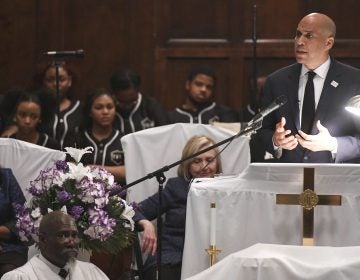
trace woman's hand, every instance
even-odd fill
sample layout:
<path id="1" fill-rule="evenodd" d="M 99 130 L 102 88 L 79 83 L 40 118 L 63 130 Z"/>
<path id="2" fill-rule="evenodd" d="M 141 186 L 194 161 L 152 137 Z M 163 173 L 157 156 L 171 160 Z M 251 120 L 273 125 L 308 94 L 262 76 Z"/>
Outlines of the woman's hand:
<path id="1" fill-rule="evenodd" d="M 151 255 L 155 255 L 157 247 L 157 238 L 154 225 L 148 220 L 144 219 L 139 221 L 138 220 L 138 225 L 142 227 L 143 229 L 143 237 L 141 247 L 143 252 L 147 252 L 153 254 Z"/>

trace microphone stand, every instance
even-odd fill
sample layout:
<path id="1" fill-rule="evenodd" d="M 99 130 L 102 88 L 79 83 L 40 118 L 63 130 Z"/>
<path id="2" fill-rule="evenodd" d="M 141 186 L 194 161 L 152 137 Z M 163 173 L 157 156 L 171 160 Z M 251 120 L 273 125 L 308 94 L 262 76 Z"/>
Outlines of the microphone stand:
<path id="1" fill-rule="evenodd" d="M 255 121 L 251 121 L 237 134 L 199 151 L 183 159 L 177 161 L 169 165 L 166 165 L 159 169 L 147 175 L 124 186 L 116 188 L 110 192 L 110 196 L 116 195 L 139 183 L 151 178 L 156 177 L 159 184 L 158 192 L 159 198 L 158 212 L 157 221 L 157 231 L 158 238 L 157 245 L 157 259 L 158 275 L 157 279 L 160 280 L 162 279 L 161 263 L 162 255 L 161 251 L 162 245 L 161 239 L 162 235 L 162 216 L 161 212 L 162 198 L 163 185 L 166 179 L 164 173 L 170 169 L 182 163 L 206 152 L 222 145 L 229 142 L 229 144 L 235 139 L 241 136 L 248 134 L 253 133 L 257 130 L 262 126 L 262 118 Z"/>
<path id="2" fill-rule="evenodd" d="M 253 86 L 253 93 L 251 96 L 252 103 L 257 107 L 253 109 L 258 109 L 257 94 L 258 94 L 257 77 L 257 29 L 257 7 L 255 4 L 253 7 L 253 32 L 252 36 L 253 50 L 253 72 L 252 76 Z"/>
<path id="3" fill-rule="evenodd" d="M 60 105 L 61 101 L 60 88 L 60 84 L 59 69 L 61 65 L 60 59 L 61 59 L 67 56 L 72 57 L 80 57 L 80 58 L 84 56 L 84 50 L 80 49 L 81 50 L 73 51 L 65 51 L 55 52 L 57 51 L 44 52 L 43 55 L 49 56 L 53 56 L 53 62 L 52 62 L 55 67 L 55 71 L 56 93 L 56 100 L 57 104 L 56 109 L 56 116 L 57 120 L 55 120 L 56 126 L 54 132 L 54 138 L 59 141 L 59 143 L 61 147 L 62 150 L 63 148 L 62 138 L 60 135 L 61 132 L 60 127 Z"/>
<path id="4" fill-rule="evenodd" d="M 55 139 L 59 139 L 59 144 L 62 146 L 60 134 L 60 104 L 61 100 L 60 89 L 60 79 L 59 75 L 60 61 L 55 58 L 57 57 L 54 57 L 53 63 L 55 67 L 55 72 L 56 92 L 56 116 L 57 120 L 55 120 L 56 124 L 55 130 L 54 133 L 55 133 L 54 137 Z"/>

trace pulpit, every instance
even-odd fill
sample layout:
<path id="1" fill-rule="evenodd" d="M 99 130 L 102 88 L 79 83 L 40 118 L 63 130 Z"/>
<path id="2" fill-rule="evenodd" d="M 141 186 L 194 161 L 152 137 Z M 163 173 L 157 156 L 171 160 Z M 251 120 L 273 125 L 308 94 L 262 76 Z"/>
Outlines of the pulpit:
<path id="1" fill-rule="evenodd" d="M 303 190 L 303 178 L 304 168 L 314 168 L 314 191 L 322 195 L 340 195 L 342 199 L 340 206 L 317 205 L 314 211 L 314 242 L 316 246 L 360 246 L 360 178 L 360 165 L 302 164 L 251 164 L 245 171 L 238 176 L 201 179 L 194 180 L 189 191 L 187 209 L 185 246 L 183 258 L 182 279 L 192 276 L 208 268 L 209 259 L 205 249 L 209 247 L 210 229 L 210 218 L 209 203 L 216 202 L 216 246 L 222 251 L 217 257 L 219 261 L 231 254 L 249 247 L 257 243 L 292 245 L 302 245 L 302 227 L 303 211 L 301 205 L 285 205 L 276 203 L 276 195 L 281 194 L 300 194 Z"/>

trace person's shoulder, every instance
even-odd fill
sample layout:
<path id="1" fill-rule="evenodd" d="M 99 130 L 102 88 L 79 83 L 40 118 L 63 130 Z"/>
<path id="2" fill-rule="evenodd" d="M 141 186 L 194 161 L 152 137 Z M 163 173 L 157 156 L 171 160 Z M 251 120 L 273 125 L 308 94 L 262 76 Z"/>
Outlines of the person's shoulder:
<path id="1" fill-rule="evenodd" d="M 229 109 L 231 108 L 225 105 L 221 104 L 220 104 L 216 102 L 212 103 L 216 106 L 213 107 L 221 109 Z"/>
<path id="2" fill-rule="evenodd" d="M 85 271 L 88 275 L 87 276 L 91 277 L 95 277 L 95 279 L 100 279 L 100 280 L 104 279 L 105 280 L 109 279 L 101 269 L 94 264 L 89 262 L 79 261 L 81 260 L 75 260 L 75 265 L 79 268 L 82 273 L 82 276 L 86 276 L 85 273 Z"/>
<path id="3" fill-rule="evenodd" d="M 142 102 L 147 103 L 159 103 L 159 101 L 154 97 L 147 95 L 141 94 L 142 96 Z"/>
<path id="4" fill-rule="evenodd" d="M 40 137 L 38 142 L 39 144 L 40 145 L 50 149 L 58 150 L 62 150 L 61 149 L 59 142 L 54 138 L 45 133 L 40 133 Z"/>
<path id="5" fill-rule="evenodd" d="M 270 76 L 273 75 L 277 75 L 281 74 L 286 73 L 297 70 L 301 70 L 301 64 L 299 63 L 294 63 L 283 67 L 276 70 L 272 73 L 271 72 Z"/>
<path id="6" fill-rule="evenodd" d="M 295 71 L 300 71 L 301 69 L 301 64 L 297 63 L 295 63 L 290 65 L 289 65 L 279 69 L 271 73 L 271 74 L 267 77 L 271 79 L 272 78 L 286 75 L 290 75 L 289 74 L 294 72 Z"/>
<path id="7" fill-rule="evenodd" d="M 31 267 L 31 265 L 29 261 L 28 262 L 24 264 L 24 265 L 17 268 L 6 273 L 2 276 L 1 280 L 30 280 L 31 278 L 31 276 L 29 274 L 29 270 Z"/>
<path id="8" fill-rule="evenodd" d="M 337 60 L 333 59 L 331 61 L 331 66 L 329 67 L 336 67 L 338 69 L 342 71 L 346 71 L 353 72 L 358 74 L 360 73 L 360 69 L 355 67 L 348 64 L 346 64 Z"/>
<path id="9" fill-rule="evenodd" d="M 69 108 L 69 112 L 70 110 L 73 111 L 75 113 L 82 113 L 83 107 L 83 103 L 79 100 L 75 100 L 73 101 L 72 101 L 70 106 Z"/>
<path id="10" fill-rule="evenodd" d="M 234 112 L 234 108 L 233 110 L 231 107 L 221 104 L 215 103 L 215 107 L 214 107 L 215 109 L 220 111 L 223 112 Z"/>
<path id="11" fill-rule="evenodd" d="M 166 192 L 174 199 L 179 198 L 184 198 L 186 195 L 188 191 L 188 187 L 190 182 L 183 177 L 179 176 L 175 177 L 169 178 L 166 184 L 166 186 L 164 190 Z"/>
<path id="12" fill-rule="evenodd" d="M 9 168 L 2 167 L 1 166 L 0 171 L 2 174 L 2 175 L 7 176 L 11 175 L 12 174 L 12 170 Z"/>
<path id="13" fill-rule="evenodd" d="M 168 179 L 167 183 L 167 187 L 170 187 L 175 188 L 181 185 L 186 185 L 186 186 L 190 183 L 184 178 L 179 176 L 177 177 L 173 177 Z"/>

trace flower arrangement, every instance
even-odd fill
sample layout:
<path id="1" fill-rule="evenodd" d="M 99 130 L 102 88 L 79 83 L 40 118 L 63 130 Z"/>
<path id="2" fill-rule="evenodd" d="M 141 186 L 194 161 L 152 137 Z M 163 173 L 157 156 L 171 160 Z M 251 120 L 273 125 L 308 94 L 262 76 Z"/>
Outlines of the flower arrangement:
<path id="1" fill-rule="evenodd" d="M 49 212 L 60 209 L 67 212 L 75 219 L 78 229 L 81 241 L 81 247 L 99 252 L 116 253 L 131 244 L 133 233 L 134 223 L 132 219 L 134 212 L 133 208 L 117 195 L 110 196 L 110 192 L 119 186 L 114 181 L 114 176 L 102 168 L 94 167 L 86 167 L 79 162 L 83 154 L 91 152 L 91 146 L 80 150 L 72 148 L 65 148 L 67 152 L 76 162 L 57 161 L 54 167 L 42 170 L 37 178 L 31 182 L 27 190 L 33 196 L 28 206 L 17 206 L 17 221 L 16 225 L 19 231 L 20 238 L 24 241 L 33 241 L 38 242 L 37 238 L 38 234 L 39 226 L 42 216 Z"/>

